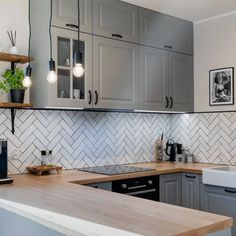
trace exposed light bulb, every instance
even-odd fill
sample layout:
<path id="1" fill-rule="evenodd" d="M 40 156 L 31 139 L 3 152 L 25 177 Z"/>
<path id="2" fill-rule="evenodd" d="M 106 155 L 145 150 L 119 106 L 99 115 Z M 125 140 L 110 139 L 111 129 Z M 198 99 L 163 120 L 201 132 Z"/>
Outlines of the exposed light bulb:
<path id="1" fill-rule="evenodd" d="M 51 83 L 55 83 L 57 80 L 57 75 L 55 71 L 49 71 L 47 77 L 48 82 Z"/>
<path id="2" fill-rule="evenodd" d="M 76 63 L 73 69 L 73 75 L 78 78 L 82 77 L 84 75 L 85 71 L 81 63 Z"/>
<path id="3" fill-rule="evenodd" d="M 22 82 L 22 84 L 25 88 L 29 88 L 31 85 L 32 84 L 31 80 L 32 68 L 30 66 L 30 64 L 29 64 L 26 69 L 26 73 L 24 78 Z"/>
<path id="4" fill-rule="evenodd" d="M 25 88 L 29 88 L 31 85 L 32 84 L 31 79 L 29 76 L 25 76 L 25 77 L 22 82 L 22 83 Z"/>
<path id="5" fill-rule="evenodd" d="M 49 62 L 49 71 L 47 77 L 48 82 L 51 83 L 55 83 L 57 80 L 57 75 L 55 69 L 55 62 L 52 58 Z"/>

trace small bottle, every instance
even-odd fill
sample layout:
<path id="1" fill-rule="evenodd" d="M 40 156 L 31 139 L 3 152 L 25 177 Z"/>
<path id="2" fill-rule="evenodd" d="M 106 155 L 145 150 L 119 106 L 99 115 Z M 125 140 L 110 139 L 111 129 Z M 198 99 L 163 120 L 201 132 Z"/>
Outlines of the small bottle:
<path id="1" fill-rule="evenodd" d="M 194 157 L 192 153 L 191 154 L 189 148 L 186 148 L 185 151 L 185 157 L 186 163 L 193 163 L 194 161 Z"/>
<path id="2" fill-rule="evenodd" d="M 42 166 L 51 165 L 52 159 L 52 150 L 44 150 L 42 151 L 41 152 L 41 164 Z"/>

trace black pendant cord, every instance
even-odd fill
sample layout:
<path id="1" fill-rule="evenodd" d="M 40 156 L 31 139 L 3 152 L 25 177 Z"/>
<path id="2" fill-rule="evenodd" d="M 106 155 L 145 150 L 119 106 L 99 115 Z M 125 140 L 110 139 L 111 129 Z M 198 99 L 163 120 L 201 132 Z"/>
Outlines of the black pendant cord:
<path id="1" fill-rule="evenodd" d="M 31 25 L 31 0 L 29 0 L 28 3 L 28 18 L 29 28 L 29 32 L 28 47 L 28 57 L 29 61 L 28 65 L 30 68 L 30 60 L 31 44 L 31 38 L 32 34 Z"/>
<path id="2" fill-rule="evenodd" d="M 50 60 L 52 60 L 52 36 L 51 31 L 52 17 L 52 0 L 50 0 L 50 17 L 49 26 L 49 30 L 50 44 Z"/>
<path id="3" fill-rule="evenodd" d="M 80 0 L 78 0 L 78 38 L 77 51 L 79 57 L 80 51 Z"/>

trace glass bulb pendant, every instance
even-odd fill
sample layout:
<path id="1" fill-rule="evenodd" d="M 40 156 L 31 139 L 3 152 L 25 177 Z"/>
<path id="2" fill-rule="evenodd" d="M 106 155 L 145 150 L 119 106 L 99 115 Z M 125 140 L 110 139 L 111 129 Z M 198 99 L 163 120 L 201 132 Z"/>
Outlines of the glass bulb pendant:
<path id="1" fill-rule="evenodd" d="M 25 88 L 28 88 L 32 85 L 31 78 L 27 76 L 23 79 L 22 83 Z"/>
<path id="2" fill-rule="evenodd" d="M 32 69 L 29 64 L 28 67 L 26 69 L 26 73 L 24 78 L 22 82 L 22 84 L 25 88 L 29 88 L 30 87 L 32 83 L 31 80 Z"/>
<path id="3" fill-rule="evenodd" d="M 84 75 L 85 71 L 81 63 L 76 63 L 73 69 L 73 75 L 78 78 L 82 77 Z"/>
<path id="4" fill-rule="evenodd" d="M 52 58 L 49 62 L 49 71 L 47 77 L 48 82 L 51 83 L 55 83 L 57 80 L 57 75 L 55 69 L 55 62 Z"/>

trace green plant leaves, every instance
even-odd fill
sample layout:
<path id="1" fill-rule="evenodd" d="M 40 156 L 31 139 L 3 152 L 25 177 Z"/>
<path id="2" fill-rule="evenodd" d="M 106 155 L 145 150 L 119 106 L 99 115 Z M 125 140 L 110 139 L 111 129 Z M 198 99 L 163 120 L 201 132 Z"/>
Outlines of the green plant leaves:
<path id="1" fill-rule="evenodd" d="M 4 80 L 0 81 L 0 90 L 1 90 L 7 93 L 12 89 L 26 89 L 23 86 L 22 82 L 24 78 L 24 71 L 22 69 L 16 68 L 15 68 L 14 72 L 10 69 L 6 70 L 2 75 L 3 79 Z"/>

